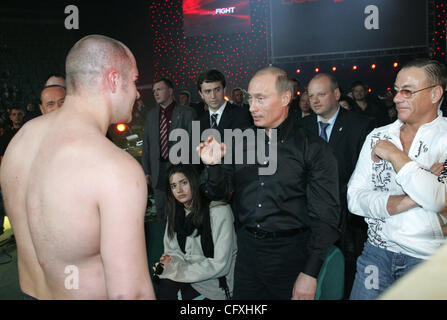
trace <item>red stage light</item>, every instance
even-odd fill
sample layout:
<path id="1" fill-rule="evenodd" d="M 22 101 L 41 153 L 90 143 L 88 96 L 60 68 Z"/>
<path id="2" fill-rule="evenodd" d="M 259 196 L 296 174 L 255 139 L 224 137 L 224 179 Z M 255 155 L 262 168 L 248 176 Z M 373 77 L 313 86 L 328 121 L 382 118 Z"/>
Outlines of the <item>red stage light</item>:
<path id="1" fill-rule="evenodd" d="M 375 69 L 376 67 L 375 63 L 374 65 L 373 63 L 371 66 L 371 69 Z"/>
<path id="2" fill-rule="evenodd" d="M 127 126 L 124 124 L 121 123 L 116 125 L 116 130 L 121 133 L 125 132 L 127 130 Z"/>
<path id="3" fill-rule="evenodd" d="M 296 72 L 297 74 L 301 73 L 301 69 L 297 69 Z"/>
<path id="4" fill-rule="evenodd" d="M 315 68 L 315 72 L 317 73 L 321 70 L 319 68 Z"/>
<path id="5" fill-rule="evenodd" d="M 399 64 L 397 63 L 399 62 L 395 62 L 393 65 L 394 68 L 397 68 Z"/>
<path id="6" fill-rule="evenodd" d="M 357 70 L 358 69 L 357 65 L 355 65 L 351 68 L 354 70 Z"/>
<path id="7" fill-rule="evenodd" d="M 332 71 L 334 71 L 334 72 L 338 69 L 335 67 L 336 66 L 332 67 Z"/>

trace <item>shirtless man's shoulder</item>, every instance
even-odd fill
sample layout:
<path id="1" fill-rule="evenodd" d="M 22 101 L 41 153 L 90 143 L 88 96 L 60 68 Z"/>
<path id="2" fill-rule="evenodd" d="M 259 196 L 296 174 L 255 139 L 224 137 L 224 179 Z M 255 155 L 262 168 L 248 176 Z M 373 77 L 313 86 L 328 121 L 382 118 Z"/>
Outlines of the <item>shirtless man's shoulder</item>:
<path id="1" fill-rule="evenodd" d="M 31 121 L 20 130 L 8 146 L 2 163 L 0 177 L 5 206 L 16 236 L 20 285 L 23 292 L 39 299 L 155 299 L 149 274 L 144 229 L 144 218 L 147 196 L 147 188 L 142 168 L 132 157 L 112 144 L 105 136 L 107 128 L 111 123 L 131 121 L 134 101 L 139 98 L 136 82 L 139 74 L 135 58 L 130 50 L 122 42 L 100 35 L 90 35 L 79 40 L 68 53 L 66 61 L 67 89 L 63 106 Z M 67 269 L 74 272 L 74 283 L 67 283 Z"/>
<path id="2" fill-rule="evenodd" d="M 89 298 L 126 297 L 126 289 L 138 287 L 137 283 L 130 281 L 126 283 L 120 271 L 129 273 L 128 260 L 120 261 L 129 254 L 146 257 L 143 225 L 147 193 L 144 174 L 138 162 L 99 133 L 83 125 L 58 126 L 58 119 L 51 119 L 53 126 L 48 128 L 47 121 L 51 116 L 29 123 L 12 141 L 12 152 L 7 152 L 2 168 L 2 185 L 11 196 L 5 203 L 11 217 L 20 251 L 36 251 L 22 256 L 27 258 L 19 262 L 21 273 L 21 287 L 27 294 L 41 298 Z M 69 291 L 65 289 L 66 266 L 77 266 L 82 286 L 76 291 Z M 51 297 L 45 294 L 51 292 Z M 113 280 L 106 284 L 106 280 Z"/>

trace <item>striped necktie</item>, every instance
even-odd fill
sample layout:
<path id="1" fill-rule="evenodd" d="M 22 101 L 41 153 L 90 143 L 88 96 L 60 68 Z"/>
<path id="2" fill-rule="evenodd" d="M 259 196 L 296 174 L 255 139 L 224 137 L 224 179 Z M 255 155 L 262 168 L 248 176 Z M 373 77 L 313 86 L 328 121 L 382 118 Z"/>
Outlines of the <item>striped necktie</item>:
<path id="1" fill-rule="evenodd" d="M 168 127 L 167 112 L 165 108 L 160 108 L 161 115 L 160 118 L 160 144 L 161 158 L 163 159 L 167 159 L 168 157 Z"/>
<path id="2" fill-rule="evenodd" d="M 218 114 L 215 114 L 211 115 L 211 129 L 217 129 L 217 120 Z"/>

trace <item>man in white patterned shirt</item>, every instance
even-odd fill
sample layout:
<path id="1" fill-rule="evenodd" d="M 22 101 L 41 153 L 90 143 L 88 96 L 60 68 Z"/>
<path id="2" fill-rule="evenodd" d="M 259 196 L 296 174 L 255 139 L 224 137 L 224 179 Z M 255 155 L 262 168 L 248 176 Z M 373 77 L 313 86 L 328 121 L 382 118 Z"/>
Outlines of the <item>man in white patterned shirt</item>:
<path id="1" fill-rule="evenodd" d="M 439 213 L 446 207 L 447 179 L 436 176 L 429 170 L 447 158 L 447 118 L 442 118 L 442 112 L 438 112 L 438 105 L 442 97 L 446 82 L 446 70 L 444 65 L 436 61 L 428 60 L 415 60 L 404 66 L 397 76 L 394 87 L 396 92 L 394 100 L 398 113 L 398 120 L 389 125 L 375 129 L 366 138 L 355 170 L 348 185 L 348 204 L 350 212 L 364 217 L 368 225 L 368 239 L 363 252 L 357 262 L 356 277 L 350 299 L 374 299 L 399 278 L 420 262 L 428 258 L 446 240 L 443 231 L 444 221 Z"/>

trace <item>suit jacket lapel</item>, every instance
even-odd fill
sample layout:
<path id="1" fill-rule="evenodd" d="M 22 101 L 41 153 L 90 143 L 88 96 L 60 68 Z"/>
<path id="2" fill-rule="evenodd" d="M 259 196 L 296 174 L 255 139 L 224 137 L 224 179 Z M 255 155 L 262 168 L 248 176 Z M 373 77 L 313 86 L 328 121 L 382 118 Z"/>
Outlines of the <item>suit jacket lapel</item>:
<path id="1" fill-rule="evenodd" d="M 232 125 L 232 109 L 231 111 L 232 106 L 228 102 L 221 116 L 218 127 L 219 131 L 222 131 L 223 134 L 223 129 L 228 128 L 232 128 L 231 123 Z"/>
<path id="2" fill-rule="evenodd" d="M 346 130 L 345 131 L 346 121 L 345 113 L 346 111 L 342 108 L 340 106 L 340 110 L 333 127 L 329 141 L 330 145 L 335 148 L 340 139 L 344 134 Z"/>
<path id="3" fill-rule="evenodd" d="M 312 133 L 313 133 L 317 136 L 319 136 L 318 120 L 316 115 L 314 114 L 310 115 L 307 117 L 312 117 L 312 121 L 310 121 L 311 126 L 310 128 Z"/>
<path id="4" fill-rule="evenodd" d="M 154 161 L 160 157 L 160 150 L 159 146 L 160 138 L 160 106 L 157 106 L 154 111 L 153 114 L 153 118 L 151 118 L 151 124 L 150 134 L 149 138 L 153 146 L 151 146 L 151 152 L 153 155 L 154 159 L 150 160 Z M 157 177 L 158 175 L 158 165 L 157 163 L 156 171 Z M 157 146 L 159 147 L 154 147 Z"/>
<path id="5" fill-rule="evenodd" d="M 200 118 L 200 129 L 201 133 L 205 130 L 210 128 L 211 127 L 210 120 L 210 114 L 208 110 L 202 114 Z"/>
<path id="6" fill-rule="evenodd" d="M 154 111 L 154 114 L 152 126 L 152 137 L 153 141 L 159 141 L 160 137 L 160 106 L 157 106 Z"/>
<path id="7" fill-rule="evenodd" d="M 180 107 L 176 104 L 174 107 L 171 119 L 171 122 L 169 128 L 169 133 L 174 129 L 178 128 L 179 127 L 180 119 Z"/>

